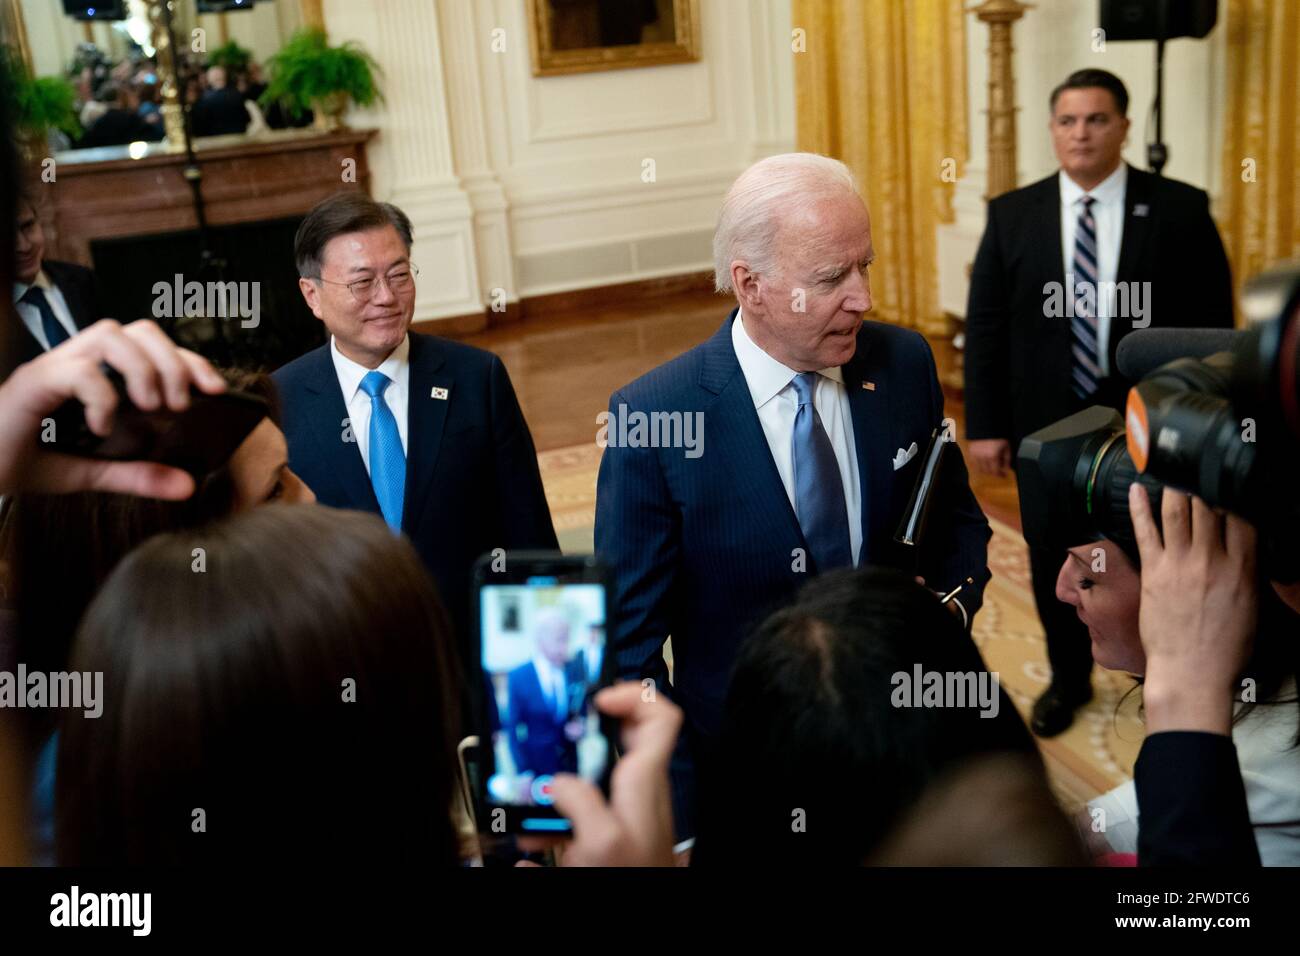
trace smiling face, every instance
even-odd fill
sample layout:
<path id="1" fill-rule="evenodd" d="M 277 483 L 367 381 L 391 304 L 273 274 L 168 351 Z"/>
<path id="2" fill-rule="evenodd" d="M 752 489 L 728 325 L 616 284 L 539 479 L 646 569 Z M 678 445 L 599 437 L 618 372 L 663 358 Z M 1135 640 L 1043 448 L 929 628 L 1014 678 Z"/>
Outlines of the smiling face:
<path id="1" fill-rule="evenodd" d="M 1057 98 L 1050 123 L 1053 145 L 1060 166 L 1081 188 L 1090 189 L 1099 184 L 1120 165 L 1123 144 L 1131 122 L 1120 114 L 1114 97 L 1109 90 L 1098 87 L 1063 90 Z"/>
<path id="2" fill-rule="evenodd" d="M 377 283 L 366 301 L 358 302 L 347 284 L 360 280 L 384 277 L 409 265 L 409 251 L 395 227 L 385 227 L 336 235 L 323 246 L 321 258 L 321 279 L 299 278 L 300 288 L 308 305 L 335 338 L 342 354 L 367 368 L 376 369 L 404 339 L 412 319 L 415 300 L 414 286 L 404 293 L 394 293 L 387 281 Z"/>
<path id="3" fill-rule="evenodd" d="M 19 202 L 16 209 L 17 215 L 15 249 L 15 280 L 28 285 L 34 282 L 41 268 L 45 245 L 45 239 L 40 221 L 34 209 L 29 203 Z"/>
<path id="4" fill-rule="evenodd" d="M 1093 659 L 1104 668 L 1140 675 L 1145 671 L 1145 656 L 1140 639 L 1139 620 L 1141 580 L 1139 573 L 1124 552 L 1113 542 L 1103 540 L 1070 549 L 1058 575 L 1055 592 L 1058 599 L 1075 607 L 1078 616 L 1088 629 Z"/>
<path id="5" fill-rule="evenodd" d="M 774 246 L 775 267 L 767 274 L 751 271 L 749 263 L 739 260 L 732 264 L 732 280 L 742 307 L 746 331 L 760 348 L 794 371 L 812 371 L 844 365 L 853 356 L 862 319 L 872 306 L 868 268 L 874 257 L 868 212 L 860 197 L 846 190 L 820 198 L 784 217 Z"/>

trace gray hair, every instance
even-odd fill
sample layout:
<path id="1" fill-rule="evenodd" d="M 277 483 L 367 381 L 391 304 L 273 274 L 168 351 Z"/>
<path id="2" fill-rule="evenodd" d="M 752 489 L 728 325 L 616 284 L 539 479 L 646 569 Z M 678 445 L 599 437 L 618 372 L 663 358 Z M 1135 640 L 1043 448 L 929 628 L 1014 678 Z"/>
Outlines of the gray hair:
<path id="1" fill-rule="evenodd" d="M 768 273 L 774 268 L 776 239 L 781 224 L 791 209 L 807 208 L 813 201 L 844 192 L 857 193 L 856 181 L 848 167 L 839 160 L 813 153 L 799 152 L 771 156 L 752 165 L 737 178 L 724 198 L 713 240 L 713 253 L 716 291 L 732 291 L 731 262 L 744 259 L 753 272 Z"/>

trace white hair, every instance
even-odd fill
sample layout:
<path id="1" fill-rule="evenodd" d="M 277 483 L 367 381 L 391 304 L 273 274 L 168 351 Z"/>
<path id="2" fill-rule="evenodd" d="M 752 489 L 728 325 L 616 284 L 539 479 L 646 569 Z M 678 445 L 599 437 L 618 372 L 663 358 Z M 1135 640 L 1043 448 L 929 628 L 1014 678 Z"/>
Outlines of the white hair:
<path id="1" fill-rule="evenodd" d="M 743 259 L 754 273 L 769 273 L 774 267 L 776 240 L 780 226 L 792 210 L 806 208 L 817 200 L 845 192 L 857 194 L 856 182 L 849 168 L 839 160 L 813 153 L 799 152 L 771 156 L 757 162 L 744 171 L 731 186 L 723 202 L 713 240 L 713 251 L 716 291 L 732 292 L 731 263 Z"/>

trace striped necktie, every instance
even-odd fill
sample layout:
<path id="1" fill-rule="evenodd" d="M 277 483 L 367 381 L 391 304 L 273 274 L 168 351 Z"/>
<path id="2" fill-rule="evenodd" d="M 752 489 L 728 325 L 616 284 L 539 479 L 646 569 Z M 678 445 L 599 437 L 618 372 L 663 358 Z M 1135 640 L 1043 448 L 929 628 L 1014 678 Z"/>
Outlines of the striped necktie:
<path id="1" fill-rule="evenodd" d="M 1081 200 L 1082 206 L 1076 226 L 1073 259 L 1073 280 L 1074 316 L 1072 320 L 1072 386 L 1076 397 L 1087 398 L 1094 393 L 1102 376 L 1099 363 L 1099 348 L 1097 308 L 1098 255 L 1095 223 L 1091 211 L 1095 198 L 1085 195 Z"/>
<path id="2" fill-rule="evenodd" d="M 818 572 L 853 565 L 844 486 L 833 447 L 815 406 L 813 393 L 819 377 L 818 372 L 804 372 L 796 375 L 792 381 L 798 404 L 794 426 L 792 448 L 797 519 L 809 547 Z"/>

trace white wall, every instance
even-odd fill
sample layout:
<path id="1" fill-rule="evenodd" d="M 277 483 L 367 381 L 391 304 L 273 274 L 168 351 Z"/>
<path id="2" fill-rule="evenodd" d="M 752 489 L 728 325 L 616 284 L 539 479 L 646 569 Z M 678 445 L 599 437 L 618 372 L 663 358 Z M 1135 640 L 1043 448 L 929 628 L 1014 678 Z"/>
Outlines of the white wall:
<path id="1" fill-rule="evenodd" d="M 1120 77 L 1129 90 L 1131 128 L 1123 158 L 1135 167 L 1147 170 L 1146 143 L 1155 126 L 1147 121 L 1154 96 L 1155 42 L 1106 42 L 1104 52 L 1093 51 L 1093 34 L 1099 4 L 1093 0 L 1038 0 L 1013 29 L 1017 96 L 1018 184 L 1022 186 L 1047 176 L 1057 168 L 1048 133 L 1048 98 L 1053 88 L 1074 70 L 1090 67 L 1106 69 Z M 1163 174 L 1196 185 L 1216 197 L 1219 189 L 1218 148 L 1226 78 L 1224 74 L 1225 27 L 1221 21 L 1205 40 L 1179 39 L 1166 44 L 1165 58 L 1163 139 L 1171 155 Z M 939 226 L 941 306 L 948 312 L 964 315 L 968 285 L 966 271 L 975 254 L 984 224 L 984 193 L 986 185 L 988 27 L 968 13 L 967 30 L 969 110 L 971 156 L 964 178 L 958 183 L 955 201 L 956 223 Z"/>
<path id="2" fill-rule="evenodd" d="M 417 260 L 423 270 L 417 320 L 472 313 L 490 303 L 493 289 L 502 289 L 506 299 L 708 269 L 713 225 L 722 196 L 736 174 L 758 157 L 794 148 L 793 64 L 790 52 L 790 0 L 702 0 L 703 56 L 695 63 L 540 78 L 532 77 L 524 0 L 326 0 L 326 20 L 332 41 L 359 39 L 384 66 L 388 105 L 351 116 L 353 125 L 374 125 L 382 132 L 372 143 L 373 192 L 377 197 L 416 204 Z M 645 160 L 654 160 L 655 181 L 642 182 Z M 410 144 L 432 134 L 424 153 L 412 153 Z M 500 29 L 506 50 L 493 52 L 493 31 Z M 432 268 L 443 290 L 426 294 Z M 435 237 L 421 249 L 422 235 Z"/>

